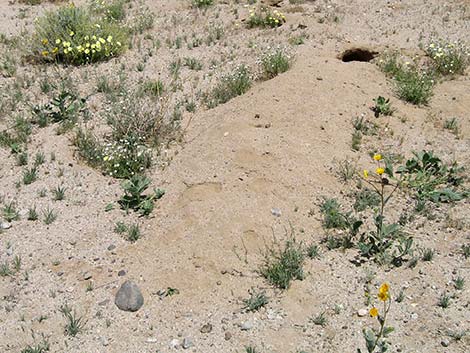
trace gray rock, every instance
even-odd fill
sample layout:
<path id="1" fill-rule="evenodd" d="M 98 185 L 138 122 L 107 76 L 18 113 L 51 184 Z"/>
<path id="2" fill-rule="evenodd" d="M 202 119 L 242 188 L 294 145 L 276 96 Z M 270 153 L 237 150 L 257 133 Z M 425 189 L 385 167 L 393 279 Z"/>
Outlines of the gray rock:
<path id="1" fill-rule="evenodd" d="M 121 270 L 118 272 L 118 276 L 121 277 L 126 275 L 126 271 L 125 270 Z"/>
<path id="2" fill-rule="evenodd" d="M 187 349 L 193 346 L 193 345 L 192 341 L 188 338 L 184 338 L 182 345 L 183 349 Z"/>
<path id="3" fill-rule="evenodd" d="M 357 314 L 359 317 L 363 317 L 367 315 L 368 314 L 368 310 L 366 309 L 361 309 L 359 310 L 358 310 Z"/>
<path id="4" fill-rule="evenodd" d="M 441 345 L 444 347 L 448 347 L 450 345 L 450 341 L 448 339 L 444 339 L 441 341 Z"/>
<path id="5" fill-rule="evenodd" d="M 120 310 L 134 312 L 140 309 L 144 303 L 144 299 L 140 290 L 138 286 L 134 282 L 127 280 L 129 281 L 124 282 L 116 294 L 115 299 L 115 304 Z"/>
<path id="6" fill-rule="evenodd" d="M 92 278 L 92 274 L 89 272 L 87 271 L 82 274 L 83 280 L 88 280 Z"/>
<path id="7" fill-rule="evenodd" d="M 1 223 L 0 224 L 0 229 L 7 229 L 11 228 L 11 223 L 5 222 Z"/>
<path id="8" fill-rule="evenodd" d="M 231 332 L 227 331 L 226 331 L 224 335 L 225 340 L 227 341 L 231 339 L 232 337 L 232 336 Z"/>
<path id="9" fill-rule="evenodd" d="M 101 338 L 100 340 L 103 346 L 108 346 L 109 344 L 109 342 L 107 338 L 105 337 L 101 337 Z"/>
<path id="10" fill-rule="evenodd" d="M 212 326 L 210 323 L 206 323 L 208 324 L 203 325 L 201 329 L 200 330 L 201 333 L 209 333 L 211 332 L 213 327 Z"/>
<path id="11" fill-rule="evenodd" d="M 174 348 L 178 348 L 180 346 L 180 342 L 179 340 L 175 338 L 176 339 L 171 340 L 170 343 L 170 347 Z"/>
<path id="12" fill-rule="evenodd" d="M 251 330 L 253 327 L 254 326 L 252 321 L 245 321 L 241 326 L 241 330 L 246 331 Z"/>

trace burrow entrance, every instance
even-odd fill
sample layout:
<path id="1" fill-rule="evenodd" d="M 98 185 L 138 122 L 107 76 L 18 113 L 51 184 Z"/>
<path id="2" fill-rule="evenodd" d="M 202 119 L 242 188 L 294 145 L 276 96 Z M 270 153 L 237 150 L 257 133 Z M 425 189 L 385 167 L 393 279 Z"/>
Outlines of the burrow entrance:
<path id="1" fill-rule="evenodd" d="M 376 51 L 370 49 L 364 48 L 352 48 L 345 50 L 341 55 L 340 53 L 339 59 L 345 62 L 359 61 L 360 62 L 369 62 L 375 58 L 379 53 Z"/>

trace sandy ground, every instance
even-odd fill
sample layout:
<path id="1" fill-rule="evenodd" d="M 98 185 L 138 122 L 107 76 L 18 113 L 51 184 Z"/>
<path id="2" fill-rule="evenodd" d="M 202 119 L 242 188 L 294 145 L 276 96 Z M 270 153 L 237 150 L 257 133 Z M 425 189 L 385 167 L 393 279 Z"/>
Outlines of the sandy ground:
<path id="1" fill-rule="evenodd" d="M 287 14 L 287 24 L 276 30 L 247 30 L 230 9 L 239 8 L 240 19 L 247 14 L 244 4 L 221 0 L 204 15 L 189 8 L 186 1 L 147 1 L 148 5 L 156 14 L 156 23 L 150 33 L 162 40 L 185 33 L 203 33 L 209 17 L 226 27 L 224 42 L 209 48 L 177 49 L 161 46 L 160 55 L 150 57 L 143 72 L 130 72 L 131 81 L 143 77 L 166 77 L 165 69 L 175 54 L 183 57 L 190 54 L 208 62 L 214 56 L 220 63 L 215 70 L 203 70 L 200 88 L 211 85 L 211 77 L 243 61 L 254 66 L 259 50 L 246 44 L 255 40 L 259 47 L 286 43 L 290 36 L 302 33 L 308 36 L 304 44 L 291 49 L 296 55 L 292 69 L 269 81 L 256 83 L 246 94 L 208 111 L 201 106 L 194 114 L 184 113 L 185 141 L 171 148 L 171 160 L 165 169 L 154 167 L 148 174 L 154 185 L 167 190 L 149 219 L 127 216 L 117 208 L 105 213 L 106 205 L 117 201 L 121 194 L 119 181 L 103 175 L 78 160 L 67 135 L 56 136 L 52 127 L 35 130 L 28 150 L 56 154 L 56 160 L 41 166 L 38 182 L 15 189 L 21 172 L 9 150 L 0 149 L 0 194 L 4 200 L 15 200 L 23 217 L 0 235 L 0 262 L 11 261 L 16 254 L 22 258 L 22 273 L 0 278 L 0 352 L 17 352 L 46 336 L 53 352 L 173 352 L 175 340 L 191 339 L 190 352 L 242 352 L 248 345 L 256 346 L 259 352 L 353 352 L 364 347 L 361 328 L 374 325 L 373 319 L 356 315 L 364 307 L 364 279 L 368 271 L 374 271 L 373 289 L 386 280 L 396 295 L 404 288 L 405 300 L 393 304 L 389 323 L 397 330 L 390 336 L 391 352 L 467 352 L 470 342 L 470 263 L 460 253 L 461 245 L 470 243 L 470 209 L 468 201 L 436 209 L 434 221 L 420 216 L 407 229 L 420 247 L 437 249 L 433 261 L 388 270 L 373 264 L 354 266 L 355 249 L 329 251 L 323 247 L 319 258 L 305 261 L 306 278 L 285 291 L 273 290 L 257 272 L 265 246 L 275 238 L 282 240 L 292 225 L 299 240 L 319 243 L 324 236 L 318 204 L 322 196 L 344 199 L 355 188 L 354 183 L 342 184 L 333 171 L 335 160 L 355 159 L 360 169 L 371 166 L 368 152 L 375 149 L 409 155 L 413 150 L 432 149 L 446 161 L 456 158 L 461 165 L 470 167 L 470 73 L 439 84 L 429 106 L 416 107 L 396 99 L 392 84 L 372 62 L 343 62 L 336 57 L 350 46 L 366 45 L 381 52 L 387 48 L 414 51 L 433 34 L 452 40 L 465 39 L 470 31 L 470 10 L 469 1 L 340 1 L 307 1 L 301 4 L 280 3 L 280 10 Z M 373 120 L 372 99 L 380 95 L 390 97 L 396 113 L 374 120 L 381 128 L 378 136 L 366 137 L 359 153 L 351 150 L 352 117 L 363 115 Z M 0 32 L 17 35 L 44 8 L 0 2 Z M 136 313 L 121 312 L 114 304 L 114 293 L 125 279 L 133 279 L 142 290 L 146 304 Z M 139 50 L 135 47 L 118 60 L 71 70 L 74 78 L 89 70 L 90 81 L 100 72 L 116 72 L 121 62 L 139 63 Z M 64 320 L 58 308 L 66 302 L 88 321 L 83 332 L 73 338 L 64 335 Z M 246 313 L 241 309 L 251 287 L 265 289 L 271 302 L 257 313 Z M 113 232 L 115 222 L 134 219 L 141 224 L 143 238 L 132 244 Z M 31 205 L 56 209 L 59 218 L 50 225 L 26 220 L 25 214 Z M 51 189 L 61 184 L 68 188 L 65 201 L 52 201 L 50 194 L 42 198 L 37 196 L 40 189 Z M 459 139 L 441 127 L 445 118 L 457 116 L 461 124 Z M 444 291 L 454 296 L 449 309 L 442 309 L 435 304 Z M 402 194 L 391 217 L 397 217 L 411 200 Z M 309 319 L 324 312 L 328 320 L 325 327 L 314 325 Z M 170 287 L 179 289 L 179 294 L 161 299 L 156 292 Z M 463 291 L 453 290 L 453 280 L 459 275 L 468 281 Z M 469 331 L 459 342 L 447 337 L 447 331 Z M 173 15 L 182 18 L 176 27 L 169 26 L 168 19 Z M 213 328 L 210 333 L 200 333 L 201 327 L 209 322 Z M 239 51 L 230 59 L 222 60 L 238 46 Z M 450 227 L 448 219 L 460 222 L 461 227 Z M 281 209 L 281 217 L 272 216 L 272 208 Z M 19 18 L 23 8 L 28 8 L 28 18 Z M 80 88 L 85 92 L 89 83 L 82 79 Z M 86 292 L 87 282 L 92 281 L 95 289 Z M 183 73 L 183 79 L 191 80 L 193 73 Z M 253 325 L 248 331 L 241 328 L 247 322 Z"/>

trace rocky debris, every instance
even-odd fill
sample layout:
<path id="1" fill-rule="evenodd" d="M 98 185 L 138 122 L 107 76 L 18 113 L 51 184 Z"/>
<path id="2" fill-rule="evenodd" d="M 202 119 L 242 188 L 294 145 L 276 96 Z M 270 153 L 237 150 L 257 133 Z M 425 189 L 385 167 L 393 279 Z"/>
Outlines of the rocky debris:
<path id="1" fill-rule="evenodd" d="M 242 331 L 247 331 L 252 329 L 254 325 L 252 321 L 247 321 L 243 322 L 240 326 Z"/>
<path id="2" fill-rule="evenodd" d="M 191 340 L 192 339 L 186 338 L 184 338 L 182 345 L 183 349 L 187 349 L 193 346 L 193 344 Z"/>
<path id="3" fill-rule="evenodd" d="M 175 348 L 175 349 L 179 347 L 180 346 L 180 342 L 179 340 L 175 338 L 176 339 L 172 339 L 170 342 L 170 346 L 171 348 Z"/>
<path id="4" fill-rule="evenodd" d="M 441 345 L 444 347 L 448 347 L 450 345 L 450 341 L 448 339 L 444 339 L 441 341 Z"/>
<path id="5" fill-rule="evenodd" d="M 144 299 L 140 290 L 138 286 L 133 282 L 128 280 L 122 284 L 115 297 L 115 304 L 120 310 L 134 312 L 140 309 L 144 303 Z"/>
<path id="6" fill-rule="evenodd" d="M 366 309 L 361 309 L 359 310 L 358 310 L 357 314 L 359 317 L 363 317 L 367 315 L 368 314 L 368 310 Z"/>
<path id="7" fill-rule="evenodd" d="M 89 272 L 87 271 L 83 273 L 82 276 L 83 280 L 88 280 L 92 278 L 92 274 Z"/>
<path id="8" fill-rule="evenodd" d="M 278 208 L 272 208 L 271 211 L 272 215 L 276 217 L 280 217 L 282 214 L 281 210 Z"/>
<path id="9" fill-rule="evenodd" d="M 125 270 L 121 270 L 118 272 L 118 276 L 121 277 L 125 276 L 126 275 L 126 271 Z"/>
<path id="10" fill-rule="evenodd" d="M 206 334 L 211 332 L 213 328 L 211 324 L 210 323 L 206 323 L 208 324 L 203 325 L 200 330 L 201 333 Z"/>
<path id="11" fill-rule="evenodd" d="M 1 229 L 5 230 L 11 228 L 11 223 L 7 222 L 0 222 L 0 230 L 3 230 Z"/>
<path id="12" fill-rule="evenodd" d="M 231 332 L 227 331 L 226 331 L 224 335 L 224 339 L 227 341 L 231 339 L 232 337 L 232 336 Z"/>

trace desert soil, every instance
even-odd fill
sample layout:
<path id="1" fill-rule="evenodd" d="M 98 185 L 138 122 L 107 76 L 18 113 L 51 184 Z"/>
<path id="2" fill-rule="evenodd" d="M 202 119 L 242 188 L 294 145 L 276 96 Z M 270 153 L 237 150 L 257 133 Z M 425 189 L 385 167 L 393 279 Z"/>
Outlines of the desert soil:
<path id="1" fill-rule="evenodd" d="M 191 8 L 188 0 L 145 1 L 155 15 L 155 26 L 148 32 L 163 43 L 159 51 L 147 60 L 143 71 L 135 70 L 144 49 L 135 47 L 112 61 L 88 66 L 60 69 L 75 80 L 83 93 L 91 92 L 99 75 L 115 76 L 125 62 L 130 84 L 144 78 L 168 80 L 168 64 L 177 57 L 194 56 L 205 64 L 201 74 L 182 70 L 183 94 L 198 97 L 197 91 L 211 86 L 216 78 L 242 62 L 256 69 L 260 52 L 268 47 L 285 46 L 294 58 L 292 69 L 268 81 L 257 81 L 247 93 L 211 110 L 199 104 L 195 113 L 183 112 L 184 139 L 169 146 L 165 156 L 147 172 L 153 185 L 166 191 L 149 218 L 127 215 L 117 207 L 105 212 L 106 204 L 115 203 L 122 194 L 120 182 L 88 166 L 77 157 L 69 135 L 55 135 L 54 126 L 34 130 L 28 148 L 31 155 L 40 150 L 47 156 L 36 182 L 16 188 L 22 171 L 8 149 L 0 149 L 0 194 L 5 203 L 14 199 L 22 216 L 0 235 L 0 263 L 11 262 L 16 254 L 23 261 L 20 273 L 0 278 L 0 352 L 17 352 L 46 338 L 52 352 L 82 353 L 115 352 L 142 353 L 179 351 L 185 338 L 188 352 L 244 352 L 246 346 L 255 346 L 259 352 L 354 352 L 359 348 L 365 351 L 362 329 L 376 324 L 373 318 L 357 315 L 360 310 L 369 308 L 364 301 L 366 273 L 376 273 L 371 283 L 373 293 L 382 282 L 388 282 L 395 297 L 402 288 L 406 297 L 401 303 L 393 302 L 389 320 L 395 330 L 390 336 L 390 352 L 468 352 L 470 332 L 470 262 L 461 255 L 460 247 L 470 241 L 470 208 L 467 200 L 433 209 L 434 220 L 421 215 L 406 228 L 420 247 L 436 249 L 433 262 L 419 262 L 416 267 L 385 268 L 372 263 L 354 264 L 357 249 L 328 251 L 322 244 L 319 258 L 305 260 L 305 280 L 295 280 L 287 291 L 274 289 L 258 272 L 266 248 L 275 238 L 282 242 L 292 230 L 299 241 L 318 244 L 325 237 L 319 206 L 322 197 L 336 197 L 346 205 L 356 182 L 342 183 L 335 174 L 336 161 L 353 160 L 360 170 L 373 166 L 368 152 L 378 150 L 411 156 L 412 151 L 431 149 L 447 162 L 454 160 L 470 168 L 470 72 L 437 85 L 429 106 L 414 106 L 397 99 L 392 83 L 373 62 L 343 62 L 337 58 L 345 49 L 362 45 L 382 53 L 391 49 L 420 54 L 419 46 L 434 35 L 451 40 L 468 39 L 470 28 L 470 1 L 409 0 L 397 1 L 331 1 L 280 2 L 278 9 L 287 15 L 287 23 L 276 29 L 247 29 L 243 23 L 249 11 L 243 1 L 219 1 L 205 12 Z M 29 5 L 0 1 L 0 31 L 8 36 L 32 30 L 34 18 L 55 5 Z M 121 311 L 113 304 L 116 290 L 129 278 L 140 287 L 146 303 L 135 313 Z M 165 44 L 179 36 L 202 36 L 215 24 L 224 28 L 224 38 L 214 45 L 179 49 Z M 379 135 L 366 137 L 359 152 L 351 149 L 352 118 L 359 116 L 371 119 L 380 127 Z M 65 320 L 59 309 L 66 303 L 87 321 L 83 331 L 75 337 L 64 336 Z M 251 288 L 265 290 L 271 302 L 256 313 L 241 310 Z M 132 244 L 112 230 L 117 221 L 139 222 L 143 237 Z M 50 207 L 59 214 L 51 225 L 26 220 L 27 209 L 34 205 L 40 210 Z M 390 98 L 395 111 L 393 115 L 375 118 L 370 108 L 378 94 Z M 50 192 L 42 198 L 37 195 L 43 189 L 50 190 L 61 184 L 67 188 L 64 201 L 53 201 Z M 391 217 L 398 218 L 402 209 L 414 207 L 405 193 L 396 200 Z M 441 126 L 448 117 L 460 118 L 459 138 Z M 454 296 L 446 310 L 436 305 L 443 292 Z M 452 286 L 457 275 L 467 280 L 467 287 L 457 293 Z M 313 324 L 310 319 L 324 312 L 328 322 L 323 326 Z M 179 293 L 162 299 L 157 293 L 169 287 L 178 289 Z M 36 75 L 31 65 L 24 64 L 16 75 Z M 302 45 L 290 46 L 287 39 L 300 35 L 306 38 Z M 101 110 L 102 96 L 94 94 L 89 104 Z M 446 333 L 469 331 L 461 340 L 453 340 Z M 0 77 L 0 88 L 15 79 Z M 41 99 L 40 93 L 32 91 L 31 99 Z M 210 333 L 201 327 L 211 324 Z M 92 281 L 93 291 L 85 290 Z M 219 64 L 210 67 L 212 58 Z"/>

